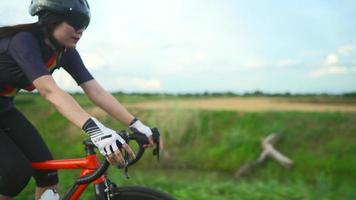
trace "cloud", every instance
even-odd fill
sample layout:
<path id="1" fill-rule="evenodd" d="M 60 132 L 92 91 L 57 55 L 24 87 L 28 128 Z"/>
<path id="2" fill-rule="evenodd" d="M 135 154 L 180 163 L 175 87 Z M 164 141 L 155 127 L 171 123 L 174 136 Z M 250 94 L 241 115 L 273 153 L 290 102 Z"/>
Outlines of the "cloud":
<path id="1" fill-rule="evenodd" d="M 338 60 L 338 56 L 335 54 L 330 54 L 326 57 L 325 62 L 325 64 L 331 66 L 329 65 L 333 65 L 337 64 Z"/>
<path id="2" fill-rule="evenodd" d="M 90 53 L 81 53 L 81 57 L 83 58 L 83 62 L 84 62 L 86 67 L 90 70 L 95 70 L 100 69 L 104 67 L 106 63 L 104 58 L 96 53 L 92 52 Z"/>
<path id="3" fill-rule="evenodd" d="M 344 45 L 336 49 L 336 51 L 327 55 L 325 59 L 322 67 L 311 72 L 310 72 L 309 76 L 314 78 L 318 78 L 331 75 L 340 75 L 348 73 L 355 73 L 356 71 L 356 66 L 341 66 L 343 56 L 350 54 L 354 49 L 354 46 L 351 44 L 347 44 L 349 45 Z M 340 59 L 341 57 L 341 61 L 340 63 Z"/>
<path id="4" fill-rule="evenodd" d="M 247 62 L 244 66 L 248 69 L 261 69 L 266 68 L 272 66 L 270 65 L 266 62 L 264 61 L 259 60 L 261 59 L 254 59 L 256 60 L 251 60 Z"/>
<path id="5" fill-rule="evenodd" d="M 158 91 L 162 90 L 162 84 L 160 80 L 158 79 L 147 79 L 132 77 L 119 77 L 114 80 L 114 84 L 116 88 L 116 90 L 127 91 Z"/>
<path id="6" fill-rule="evenodd" d="M 81 91 L 81 89 L 73 79 L 65 70 L 61 69 L 60 70 L 56 70 L 52 75 L 55 80 L 57 84 L 58 85 L 64 90 L 71 92 Z"/>
<path id="7" fill-rule="evenodd" d="M 301 64 L 301 61 L 296 59 L 288 59 L 276 61 L 268 61 L 261 59 L 254 59 L 256 60 L 251 60 L 245 63 L 244 67 L 248 69 L 252 69 L 259 70 L 257 69 L 282 68 L 295 67 L 296 65 Z"/>
<path id="8" fill-rule="evenodd" d="M 123 91 L 137 91 L 141 92 L 148 91 L 161 91 L 163 87 L 161 81 L 158 79 L 146 79 L 134 77 L 119 77 L 112 80 L 98 80 L 99 83 L 103 85 L 104 88 L 114 91 L 120 90 Z M 82 91 L 81 87 L 77 85 L 73 78 L 64 70 L 60 69 L 61 70 L 57 70 L 53 73 L 53 77 L 58 85 L 64 90 L 71 92 L 75 92 Z"/>
<path id="9" fill-rule="evenodd" d="M 30 3 L 29 1 L 26 1 L 26 4 L 23 4 L 23 1 L 2 1 L 1 3 L 0 12 L 1 24 L 6 25 L 12 25 L 24 23 L 28 23 L 37 21 L 37 17 L 31 17 L 28 11 L 28 7 Z"/>
<path id="10" fill-rule="evenodd" d="M 287 60 L 282 60 L 277 63 L 277 66 L 280 67 L 289 67 L 294 66 L 300 64 L 300 61 L 295 59 L 291 59 Z"/>
<path id="11" fill-rule="evenodd" d="M 355 50 L 355 46 L 352 44 L 346 44 L 348 45 L 344 45 L 338 48 L 337 52 L 342 55 L 347 55 L 351 53 L 351 52 Z"/>
<path id="12" fill-rule="evenodd" d="M 356 73 L 356 66 L 354 66 L 350 68 L 351 72 L 352 72 Z"/>
<path id="13" fill-rule="evenodd" d="M 341 66 L 327 66 L 329 67 L 318 68 L 320 69 L 311 72 L 310 75 L 312 77 L 316 78 L 325 76 L 330 75 L 338 75 L 345 74 L 349 72 L 349 69 L 345 67 Z"/>
<path id="14" fill-rule="evenodd" d="M 231 83 L 237 79 L 232 75 L 236 72 L 241 76 L 253 80 L 259 85 L 268 85 L 259 83 L 260 76 L 272 75 L 273 79 L 298 82 L 307 69 L 315 77 L 343 74 L 345 70 L 351 73 L 356 72 L 355 61 L 356 43 L 344 42 L 353 40 L 353 35 L 346 31 L 353 25 L 352 17 L 346 17 L 345 12 L 323 12 L 326 16 L 322 18 L 312 15 L 303 15 L 311 10 L 307 3 L 296 13 L 289 11 L 288 3 L 282 10 L 280 5 L 269 4 L 270 7 L 263 10 L 272 12 L 256 12 L 255 16 L 245 11 L 256 7 L 255 3 L 235 1 L 174 0 L 134 1 L 117 0 L 99 1 L 94 0 L 90 2 L 93 18 L 78 47 L 86 65 L 95 77 L 99 79 L 101 84 L 106 88 L 117 90 L 122 89 L 129 91 L 158 90 L 182 90 L 187 84 L 179 84 L 183 79 L 189 86 L 190 90 L 222 90 L 207 87 L 212 81 L 211 77 L 220 77 L 222 88 L 230 88 L 235 90 Z M 3 1 L 0 10 L 1 24 L 14 24 L 38 20 L 28 14 L 28 3 L 18 0 Z M 61 86 L 69 90 L 78 88 L 72 78 L 63 71 L 56 71 L 54 75 Z M 345 17 L 343 23 L 329 23 L 328 19 L 336 19 L 341 16 Z M 326 48 L 325 44 L 343 44 L 325 53 Z M 315 29 L 315 19 L 320 20 L 316 25 L 325 24 L 331 25 Z M 333 31 L 349 33 L 339 37 L 334 37 Z M 326 9 L 322 3 L 315 5 L 320 9 Z M 247 86 L 239 86 L 242 90 L 253 84 L 251 80 Z M 311 34 L 319 36 L 318 40 L 314 40 Z M 291 34 L 297 35 L 297 38 L 289 39 Z M 278 88 L 288 84 L 281 84 L 272 87 Z M 293 74 L 294 79 L 288 78 L 287 74 Z M 344 81 L 342 76 L 334 78 Z M 284 11 L 282 19 L 279 11 Z M 330 37 L 332 41 L 323 41 Z M 286 76 L 277 76 L 283 72 Z M 117 81 L 117 75 L 122 76 Z M 327 80 L 313 80 L 322 82 Z"/>

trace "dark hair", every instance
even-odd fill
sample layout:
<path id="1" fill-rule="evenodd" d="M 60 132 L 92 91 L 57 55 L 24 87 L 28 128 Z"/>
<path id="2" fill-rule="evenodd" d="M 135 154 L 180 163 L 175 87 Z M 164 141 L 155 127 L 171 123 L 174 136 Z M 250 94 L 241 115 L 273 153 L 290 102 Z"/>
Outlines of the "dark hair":
<path id="1" fill-rule="evenodd" d="M 0 27 L 0 38 L 9 37 L 7 36 L 12 36 L 20 32 L 27 31 L 31 31 L 29 32 L 35 31 L 40 29 L 40 26 L 37 21 L 36 23 L 21 24 L 12 26 L 8 26 Z"/>
<path id="2" fill-rule="evenodd" d="M 60 15 L 52 13 L 43 13 L 39 19 L 39 21 L 34 23 L 21 24 L 12 26 L 8 26 L 0 27 L 0 38 L 2 38 L 12 36 L 20 32 L 28 31 L 29 32 L 44 31 L 48 33 L 52 33 L 55 27 L 55 26 L 64 21 L 64 19 L 63 15 Z"/>

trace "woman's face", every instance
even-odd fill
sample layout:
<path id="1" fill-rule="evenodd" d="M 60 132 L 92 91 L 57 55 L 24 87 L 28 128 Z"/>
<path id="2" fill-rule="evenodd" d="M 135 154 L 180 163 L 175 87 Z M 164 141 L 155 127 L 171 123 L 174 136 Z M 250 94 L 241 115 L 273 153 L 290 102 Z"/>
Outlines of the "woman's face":
<path id="1" fill-rule="evenodd" d="M 62 45 L 66 48 L 75 48 L 77 43 L 80 39 L 85 29 L 84 28 L 77 30 L 76 30 L 65 21 L 62 22 L 56 26 L 53 32 L 53 36 L 57 41 L 58 43 Z"/>

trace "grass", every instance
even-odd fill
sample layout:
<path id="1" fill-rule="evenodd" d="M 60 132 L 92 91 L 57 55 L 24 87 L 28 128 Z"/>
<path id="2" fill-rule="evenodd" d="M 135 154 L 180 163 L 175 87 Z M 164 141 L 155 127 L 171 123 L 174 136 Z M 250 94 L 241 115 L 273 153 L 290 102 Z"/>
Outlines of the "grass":
<path id="1" fill-rule="evenodd" d="M 122 185 L 144 185 L 166 191 L 181 199 L 279 199 L 356 199 L 356 193 L 354 187 L 356 183 L 356 113 L 321 112 L 243 112 L 188 110 L 170 109 L 168 110 L 130 110 L 137 116 L 151 126 L 159 127 L 165 141 L 165 149 L 162 153 L 162 159 L 159 166 L 148 152 L 138 166 L 130 169 L 131 179 L 125 181 L 121 171 L 110 170 L 111 178 Z M 17 101 L 18 106 L 31 120 L 40 131 L 56 158 L 80 157 L 84 154 L 80 143 L 86 136 L 36 95 L 27 94 L 21 96 Z M 256 169 L 251 175 L 238 179 L 233 176 L 237 169 L 242 165 L 258 158 L 260 151 L 260 140 L 272 132 L 281 134 L 281 141 L 276 145 L 279 150 L 294 160 L 295 164 L 293 168 L 289 170 L 283 168 L 271 160 Z M 60 172 L 62 192 L 71 184 L 75 177 L 75 172 Z M 33 199 L 32 193 L 34 186 L 33 181 L 17 199 Z M 146 98 L 138 95 L 132 97 L 123 95 L 119 99 L 124 103 L 139 102 Z M 123 126 L 109 118 L 100 118 L 105 124 L 116 129 L 123 129 Z M 81 95 L 75 95 L 76 99 L 88 109 L 93 105 Z M 150 100 L 161 99 L 161 97 L 149 96 Z M 87 200 L 90 191 L 82 198 Z"/>

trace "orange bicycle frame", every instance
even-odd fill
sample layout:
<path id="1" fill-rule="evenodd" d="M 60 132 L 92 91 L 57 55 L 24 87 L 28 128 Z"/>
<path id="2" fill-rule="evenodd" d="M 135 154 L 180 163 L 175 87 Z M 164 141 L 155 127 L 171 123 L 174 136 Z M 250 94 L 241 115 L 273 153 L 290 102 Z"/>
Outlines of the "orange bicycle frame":
<path id="1" fill-rule="evenodd" d="M 79 177 L 81 177 L 94 172 L 99 166 L 99 162 L 97 157 L 94 153 L 94 155 L 88 155 L 84 158 L 73 159 L 53 160 L 46 161 L 42 162 L 36 162 L 32 163 L 32 167 L 33 169 L 44 170 L 49 170 L 70 169 L 82 169 L 80 174 Z M 84 191 L 87 188 L 88 184 L 81 184 L 78 188 L 77 187 L 72 195 L 71 194 L 70 200 L 77 200 Z M 102 175 L 102 176 L 90 183 L 96 184 L 103 183 L 105 179 L 105 175 Z"/>

